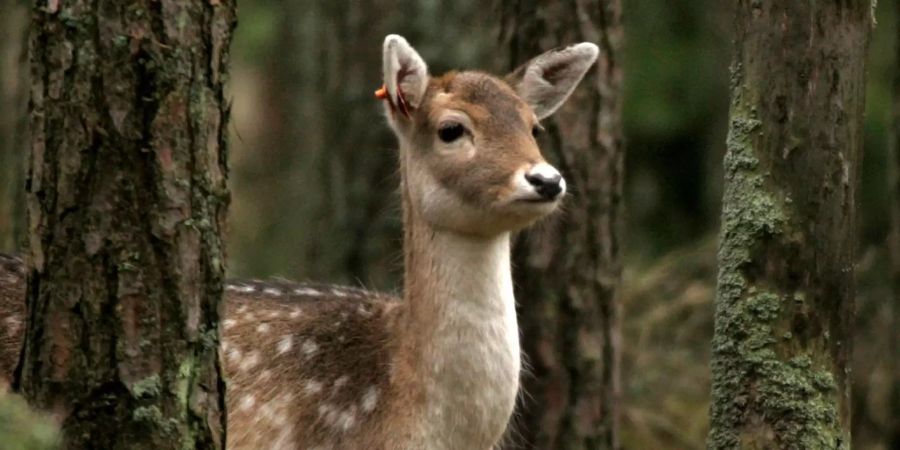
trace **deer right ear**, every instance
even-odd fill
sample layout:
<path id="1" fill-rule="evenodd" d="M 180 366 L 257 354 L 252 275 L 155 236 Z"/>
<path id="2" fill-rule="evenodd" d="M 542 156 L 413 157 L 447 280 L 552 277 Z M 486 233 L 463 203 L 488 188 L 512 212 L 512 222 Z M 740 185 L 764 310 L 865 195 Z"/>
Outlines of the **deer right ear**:
<path id="1" fill-rule="evenodd" d="M 396 35 L 388 35 L 385 39 L 383 46 L 383 59 L 384 85 L 388 98 L 392 105 L 404 108 L 403 102 L 416 109 L 422 102 L 428 82 L 428 74 L 427 67 L 424 61 L 402 36 Z"/>

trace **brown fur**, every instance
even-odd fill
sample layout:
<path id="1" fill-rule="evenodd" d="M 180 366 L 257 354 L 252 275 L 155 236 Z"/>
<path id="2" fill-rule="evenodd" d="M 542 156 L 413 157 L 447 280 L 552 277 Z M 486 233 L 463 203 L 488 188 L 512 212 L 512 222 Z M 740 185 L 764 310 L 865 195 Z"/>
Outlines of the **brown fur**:
<path id="1" fill-rule="evenodd" d="M 451 109 L 464 111 L 474 122 L 472 129 L 479 150 L 472 159 L 456 164 L 439 163 L 435 161 L 425 162 L 433 169 L 435 177 L 445 188 L 453 190 L 464 200 L 476 206 L 486 206 L 500 199 L 507 193 L 509 178 L 514 170 L 526 164 L 536 164 L 544 161 L 530 131 L 538 123 L 530 109 L 503 80 L 487 74 L 476 72 L 452 72 L 430 81 L 422 108 L 415 115 L 417 138 L 420 150 L 431 146 L 437 131 L 440 111 Z M 445 101 L 433 101 L 441 93 L 450 94 Z M 426 154 L 422 157 L 435 159 L 434 154 Z"/>
<path id="2" fill-rule="evenodd" d="M 396 321 L 398 299 L 355 289 L 277 282 L 249 282 L 238 286 L 257 288 L 253 294 L 227 294 L 222 355 L 228 376 L 229 448 L 294 448 L 281 443 L 302 442 L 310 448 L 385 448 L 371 438 L 380 434 L 381 416 L 390 410 L 384 401 L 393 397 L 390 381 L 392 347 L 390 331 Z"/>
<path id="3" fill-rule="evenodd" d="M 25 267 L 21 259 L 6 255 L 0 254 L 0 392 L 4 391 L 11 383 L 14 370 L 18 362 L 24 330 L 25 318 Z"/>

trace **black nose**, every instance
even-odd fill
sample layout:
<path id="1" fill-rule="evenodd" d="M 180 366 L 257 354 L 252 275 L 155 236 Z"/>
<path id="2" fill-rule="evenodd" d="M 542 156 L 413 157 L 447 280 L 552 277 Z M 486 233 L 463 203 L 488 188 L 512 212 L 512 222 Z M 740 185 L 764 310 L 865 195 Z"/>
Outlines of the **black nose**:
<path id="1" fill-rule="evenodd" d="M 562 178 L 560 174 L 556 173 L 548 176 L 542 173 L 538 172 L 524 175 L 526 179 L 533 187 L 534 185 L 536 191 L 542 198 L 550 200 L 559 195 L 562 190 L 561 183 Z"/>

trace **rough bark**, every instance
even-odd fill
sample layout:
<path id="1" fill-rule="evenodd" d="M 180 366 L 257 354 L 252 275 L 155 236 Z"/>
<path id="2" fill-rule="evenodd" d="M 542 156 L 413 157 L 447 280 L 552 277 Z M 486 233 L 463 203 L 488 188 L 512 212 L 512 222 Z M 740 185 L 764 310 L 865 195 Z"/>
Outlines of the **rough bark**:
<path id="1" fill-rule="evenodd" d="M 3 12 L 0 16 L 0 250 L 17 251 L 24 229 L 24 163 L 27 152 L 26 135 L 27 64 L 26 60 L 27 8 L 23 1 L 17 0 L 3 0 L 0 4 Z"/>
<path id="2" fill-rule="evenodd" d="M 511 68 L 552 47 L 583 41 L 597 42 L 601 49 L 597 68 L 592 70 L 560 111 L 546 124 L 547 132 L 540 140 L 542 150 L 565 175 L 571 194 L 561 214 L 535 230 L 518 236 L 513 259 L 523 349 L 532 369 L 523 379 L 524 396 L 516 429 L 524 448 L 557 449 L 619 449 L 619 312 L 621 209 L 624 149 L 621 124 L 622 88 L 621 47 L 622 33 L 620 0 L 580 0 L 567 4 L 514 0 L 501 2 L 502 24 L 500 40 L 510 50 Z"/>
<path id="3" fill-rule="evenodd" d="M 856 243 L 856 193 L 862 148 L 866 49 L 871 23 L 870 1 L 828 2 L 740 0 L 736 6 L 734 59 L 732 65 L 730 125 L 725 162 L 725 179 L 712 362 L 713 381 L 709 449 L 758 448 L 850 448 L 849 352 L 854 298 L 854 250 Z"/>
<path id="4" fill-rule="evenodd" d="M 52 412 L 62 425 L 63 448 L 146 449 L 224 448 L 224 383 L 217 353 L 224 263 L 221 238 L 229 196 L 226 186 L 228 104 L 223 95 L 230 39 L 236 16 L 233 1 L 185 2 L 135 0 L 119 2 L 82 0 L 38 2 L 32 11 L 30 124 L 32 132 L 30 166 L 26 181 L 29 249 L 27 290 L 28 330 L 15 384 L 33 405 Z"/>

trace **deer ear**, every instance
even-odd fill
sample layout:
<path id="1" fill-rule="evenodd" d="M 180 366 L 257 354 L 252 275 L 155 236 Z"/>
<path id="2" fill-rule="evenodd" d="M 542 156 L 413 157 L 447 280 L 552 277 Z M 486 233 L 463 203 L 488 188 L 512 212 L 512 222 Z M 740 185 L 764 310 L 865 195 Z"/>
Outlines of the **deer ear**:
<path id="1" fill-rule="evenodd" d="M 539 120 L 543 119 L 556 111 L 569 96 L 596 60 L 599 53 L 598 47 L 594 44 L 585 42 L 573 45 L 560 49 L 554 49 L 538 56 L 518 68 L 506 77 L 507 81 L 532 108 Z"/>
<path id="2" fill-rule="evenodd" d="M 398 105 L 402 107 L 404 101 L 413 108 L 419 107 L 424 96 L 428 81 L 428 73 L 426 64 L 420 56 L 401 35 L 388 35 L 385 39 L 383 46 L 383 59 L 384 85 L 392 105 Z"/>

